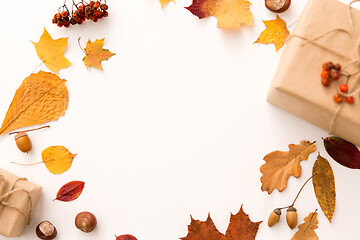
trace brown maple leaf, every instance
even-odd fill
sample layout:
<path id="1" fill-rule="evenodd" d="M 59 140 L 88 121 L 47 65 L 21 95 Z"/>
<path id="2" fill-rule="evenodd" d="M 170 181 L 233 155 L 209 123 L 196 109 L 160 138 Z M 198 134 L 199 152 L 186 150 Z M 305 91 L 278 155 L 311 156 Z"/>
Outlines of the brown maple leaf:
<path id="1" fill-rule="evenodd" d="M 236 215 L 231 214 L 230 223 L 227 230 L 225 235 L 218 231 L 209 214 L 206 221 L 194 220 L 191 216 L 191 222 L 188 228 L 188 236 L 179 239 L 186 240 L 254 240 L 257 232 L 258 228 L 262 221 L 258 222 L 253 222 L 249 219 L 248 215 L 243 212 L 242 205 L 239 211 Z"/>
<path id="2" fill-rule="evenodd" d="M 289 144 L 289 151 L 275 151 L 268 154 L 263 159 L 267 162 L 259 168 L 263 175 L 261 178 L 262 185 L 261 189 L 268 192 L 270 195 L 276 187 L 280 193 L 282 191 L 286 188 L 288 179 L 292 175 L 297 178 L 299 178 L 301 174 L 301 169 L 300 162 L 307 159 L 310 154 L 316 150 L 315 142 L 311 142 L 303 140 L 299 145 Z"/>
<path id="3" fill-rule="evenodd" d="M 116 54 L 111 52 L 107 49 L 103 49 L 104 38 L 99 40 L 98 39 L 93 42 L 92 43 L 89 39 L 86 46 L 84 50 L 86 55 L 83 59 L 85 65 L 88 69 L 91 66 L 102 70 L 101 61 L 106 60 L 107 60 L 114 55 Z"/>

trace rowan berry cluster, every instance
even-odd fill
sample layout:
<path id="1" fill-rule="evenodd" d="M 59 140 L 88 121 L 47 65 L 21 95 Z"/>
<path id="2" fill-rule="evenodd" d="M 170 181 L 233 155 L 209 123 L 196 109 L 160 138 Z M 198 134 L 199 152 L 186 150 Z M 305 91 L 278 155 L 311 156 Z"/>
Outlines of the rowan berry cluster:
<path id="1" fill-rule="evenodd" d="M 73 2 L 72 9 L 71 13 L 65 4 L 59 8 L 58 13 L 55 14 L 52 20 L 53 23 L 60 27 L 64 26 L 65 27 L 69 27 L 70 25 L 81 24 L 86 20 L 91 20 L 96 23 L 100 19 L 108 16 L 108 6 L 106 2 L 102 2 L 102 0 L 95 1 L 91 1 L 87 3 L 83 0 L 77 3 Z"/>
<path id="2" fill-rule="evenodd" d="M 335 65 L 331 62 L 327 62 L 323 63 L 323 69 L 321 73 L 321 80 L 322 84 L 326 87 L 330 85 L 332 80 L 338 81 L 339 80 L 341 76 L 347 76 L 347 81 L 350 76 L 349 74 L 343 74 L 341 70 L 341 65 L 337 63 Z M 334 101 L 337 103 L 342 103 L 344 99 L 344 98 L 341 93 L 345 93 L 347 93 L 348 89 L 348 87 L 347 83 L 343 83 L 339 85 L 339 87 L 340 93 L 336 93 L 333 97 Z M 349 97 L 345 97 L 345 101 L 350 104 L 351 104 L 355 101 L 353 96 L 347 96 Z"/>

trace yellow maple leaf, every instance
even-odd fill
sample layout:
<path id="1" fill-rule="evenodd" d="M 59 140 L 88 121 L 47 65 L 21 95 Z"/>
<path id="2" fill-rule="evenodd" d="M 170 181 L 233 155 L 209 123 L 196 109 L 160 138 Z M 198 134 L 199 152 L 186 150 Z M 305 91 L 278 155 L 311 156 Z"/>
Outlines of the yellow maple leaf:
<path id="1" fill-rule="evenodd" d="M 77 154 L 73 154 L 66 148 L 62 146 L 51 146 L 42 151 L 42 159 L 45 165 L 51 173 L 56 174 L 60 174 L 66 171 L 71 167 L 73 159 Z"/>
<path id="2" fill-rule="evenodd" d="M 253 15 L 249 9 L 251 4 L 249 1 L 245 0 L 193 0 L 193 4 L 188 7 L 186 7 L 191 13 L 201 19 L 206 17 L 213 16 L 217 18 L 217 27 L 225 29 L 238 29 L 242 24 L 251 25 L 253 24 Z"/>
<path id="3" fill-rule="evenodd" d="M 84 50 L 86 55 L 83 59 L 85 65 L 88 69 L 91 66 L 102 70 L 101 61 L 106 60 L 107 60 L 114 55 L 116 54 L 111 52 L 107 49 L 103 49 L 104 38 L 99 40 L 98 39 L 93 42 L 92 43 L 89 39 L 88 41 L 85 49 Z"/>
<path id="4" fill-rule="evenodd" d="M 173 0 L 160 0 L 160 2 L 163 9 L 165 5 L 171 2 L 176 2 Z"/>
<path id="5" fill-rule="evenodd" d="M 276 51 L 282 47 L 285 43 L 288 38 L 289 38 L 290 34 L 286 26 L 286 22 L 283 20 L 277 15 L 277 17 L 275 20 L 263 21 L 265 25 L 267 28 L 261 33 L 259 37 L 254 43 L 271 44 L 271 43 L 275 45 L 276 49 Z"/>
<path id="6" fill-rule="evenodd" d="M 34 73 L 24 79 L 21 85 L 16 92 L 6 115 L 0 130 L 0 134 L 6 133 L 15 129 L 27 126 L 41 124 L 50 121 L 57 120 L 59 117 L 64 115 L 67 108 L 69 95 L 65 84 L 66 80 L 61 79 L 53 73 L 40 71 L 39 73 Z"/>
<path id="7" fill-rule="evenodd" d="M 61 38 L 53 40 L 49 34 L 44 27 L 44 31 L 38 43 L 32 42 L 34 44 L 38 56 L 51 71 L 58 73 L 62 69 L 66 68 L 71 65 L 71 62 L 65 58 L 63 54 L 67 46 L 68 38 Z"/>

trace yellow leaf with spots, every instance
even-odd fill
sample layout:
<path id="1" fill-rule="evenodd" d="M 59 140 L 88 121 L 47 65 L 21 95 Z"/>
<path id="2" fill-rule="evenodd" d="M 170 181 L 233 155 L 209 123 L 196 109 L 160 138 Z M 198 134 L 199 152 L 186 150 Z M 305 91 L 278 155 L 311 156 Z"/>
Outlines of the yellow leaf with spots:
<path id="1" fill-rule="evenodd" d="M 51 173 L 56 174 L 60 174 L 66 171 L 71 167 L 73 159 L 77 154 L 73 154 L 66 148 L 62 146 L 51 146 L 42 151 L 42 159 L 45 165 Z"/>
<path id="2" fill-rule="evenodd" d="M 255 42 L 256 43 L 269 44 L 274 44 L 276 48 L 276 51 L 282 47 L 290 36 L 290 34 L 287 28 L 286 24 L 287 23 L 283 20 L 277 15 L 277 17 L 275 20 L 263 21 L 265 25 L 267 28 L 261 33 L 259 37 Z"/>
<path id="3" fill-rule="evenodd" d="M 176 2 L 173 0 L 160 0 L 160 1 L 162 8 L 167 4 L 171 2 Z"/>
<path id="4" fill-rule="evenodd" d="M 261 178 L 262 185 L 261 187 L 262 191 L 267 191 L 270 195 L 276 187 L 280 193 L 282 191 L 287 187 L 288 178 L 292 175 L 297 178 L 299 178 L 301 174 L 301 169 L 300 162 L 307 159 L 310 154 L 316 150 L 315 142 L 311 142 L 303 140 L 298 145 L 292 144 L 289 145 L 289 151 L 275 151 L 268 154 L 263 159 L 267 162 L 259 168 L 263 175 Z"/>
<path id="5" fill-rule="evenodd" d="M 92 43 L 89 39 L 88 41 L 85 49 L 84 50 L 86 55 L 83 59 L 85 65 L 88 69 L 91 66 L 102 70 L 101 61 L 106 60 L 107 60 L 115 54 L 111 52 L 107 49 L 103 49 L 104 38 L 102 39 L 93 41 Z"/>
<path id="6" fill-rule="evenodd" d="M 59 70 L 66 68 L 71 65 L 71 62 L 65 58 L 63 54 L 66 48 L 68 42 L 68 38 L 61 38 L 53 40 L 49 34 L 44 27 L 44 31 L 38 43 L 32 42 L 34 44 L 38 56 L 50 70 L 56 73 L 59 73 Z"/>
<path id="7" fill-rule="evenodd" d="M 217 27 L 225 29 L 237 29 L 243 24 L 249 25 L 253 25 L 253 15 L 249 9 L 251 4 L 249 1 L 245 0 L 193 0 L 193 3 L 188 7 L 186 7 L 192 14 L 196 16 L 200 19 L 208 17 L 213 16 L 217 18 Z"/>
<path id="8" fill-rule="evenodd" d="M 0 134 L 6 133 L 15 129 L 27 126 L 42 124 L 49 121 L 53 121 L 64 115 L 68 105 L 68 97 L 69 99 L 68 91 L 65 84 L 66 80 L 61 79 L 53 73 L 40 71 L 39 73 L 34 73 L 24 79 L 21 85 L 17 90 L 11 103 L 1 127 Z"/>

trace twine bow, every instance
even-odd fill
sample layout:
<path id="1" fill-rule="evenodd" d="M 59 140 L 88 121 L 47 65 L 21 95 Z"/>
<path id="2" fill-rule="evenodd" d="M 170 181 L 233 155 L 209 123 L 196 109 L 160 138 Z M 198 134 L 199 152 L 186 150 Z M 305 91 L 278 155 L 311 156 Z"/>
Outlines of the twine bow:
<path id="1" fill-rule="evenodd" d="M 9 192 L 5 193 L 6 184 L 7 182 L 4 176 L 0 175 L 0 207 L 8 207 L 13 209 L 17 211 L 23 215 L 27 218 L 27 224 L 29 224 L 30 223 L 32 207 L 32 200 L 31 196 L 29 192 L 23 189 L 14 189 L 15 186 L 17 182 L 22 181 L 27 181 L 27 179 L 25 178 L 18 178 L 15 182 L 11 187 Z M 6 200 L 8 197 L 17 192 L 23 192 L 27 194 L 28 198 L 28 205 L 27 210 L 23 210 L 17 207 L 10 203 Z"/>
<path id="2" fill-rule="evenodd" d="M 321 49 L 338 56 L 348 60 L 344 66 L 345 69 L 351 65 L 356 64 L 360 69 L 360 38 L 356 32 L 352 13 L 352 9 L 351 5 L 356 2 L 359 2 L 360 0 L 353 0 L 349 3 L 347 12 L 348 22 L 350 26 L 350 31 L 341 28 L 337 28 L 329 31 L 323 34 L 312 39 L 309 39 L 305 37 L 297 35 L 292 35 L 288 41 L 293 37 L 299 38 L 307 42 L 300 46 L 303 46 L 309 43 Z M 344 33 L 349 36 L 352 41 L 354 49 L 355 54 L 355 58 L 351 58 L 318 43 L 316 41 L 335 32 L 340 32 Z M 344 105 L 345 104 L 340 104 L 337 108 L 331 120 L 330 121 L 328 133 L 332 134 L 334 129 L 336 120 L 340 112 Z M 348 97 L 353 96 L 360 93 L 360 87 L 349 93 L 345 93 L 339 92 L 344 97 Z M 360 72 L 355 74 L 355 78 L 353 82 L 353 86 L 360 81 Z"/>

